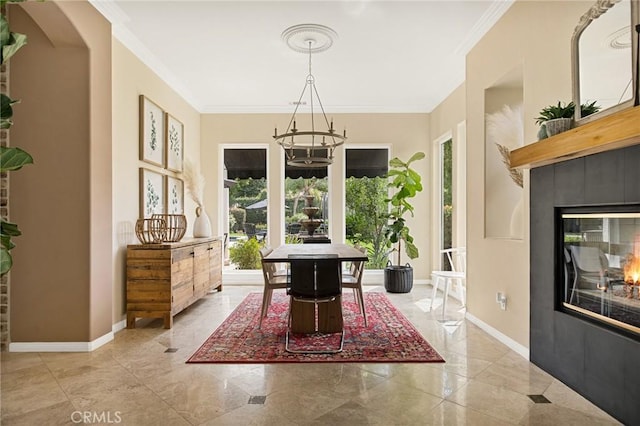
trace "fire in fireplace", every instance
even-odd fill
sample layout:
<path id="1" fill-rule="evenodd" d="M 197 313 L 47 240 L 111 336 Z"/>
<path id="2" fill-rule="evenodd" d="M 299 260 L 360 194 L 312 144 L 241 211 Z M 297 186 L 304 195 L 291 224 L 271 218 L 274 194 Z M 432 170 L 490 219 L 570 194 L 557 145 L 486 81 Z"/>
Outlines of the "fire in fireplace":
<path id="1" fill-rule="evenodd" d="M 633 249 L 633 253 L 629 253 L 625 259 L 624 270 L 624 282 L 630 286 L 638 286 L 640 279 L 640 235 L 636 235 L 634 242 Z M 634 295 L 630 292 L 629 296 L 630 298 Z"/>
<path id="2" fill-rule="evenodd" d="M 625 206 L 563 208 L 559 210 L 559 246 L 560 258 L 557 285 L 560 301 L 559 306 L 561 310 L 579 315 L 625 332 L 640 340 L 640 206 Z"/>

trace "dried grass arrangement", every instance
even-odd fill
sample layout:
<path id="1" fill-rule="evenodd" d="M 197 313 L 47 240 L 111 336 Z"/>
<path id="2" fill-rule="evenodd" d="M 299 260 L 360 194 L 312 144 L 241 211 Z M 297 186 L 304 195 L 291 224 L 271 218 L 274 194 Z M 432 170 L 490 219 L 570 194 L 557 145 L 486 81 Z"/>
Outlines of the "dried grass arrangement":
<path id="1" fill-rule="evenodd" d="M 199 207 L 203 207 L 203 200 L 205 180 L 199 169 L 198 165 L 192 162 L 190 159 L 186 158 L 184 164 L 183 178 L 188 192 L 192 199 Z"/>
<path id="2" fill-rule="evenodd" d="M 486 115 L 486 125 L 487 139 L 495 144 L 502 158 L 503 163 L 506 167 L 509 175 L 516 185 L 523 188 L 523 174 L 521 170 L 512 168 L 510 162 L 510 151 L 523 146 L 524 140 L 524 132 L 522 108 L 521 106 L 510 107 L 509 105 L 504 105 L 500 111 Z"/>

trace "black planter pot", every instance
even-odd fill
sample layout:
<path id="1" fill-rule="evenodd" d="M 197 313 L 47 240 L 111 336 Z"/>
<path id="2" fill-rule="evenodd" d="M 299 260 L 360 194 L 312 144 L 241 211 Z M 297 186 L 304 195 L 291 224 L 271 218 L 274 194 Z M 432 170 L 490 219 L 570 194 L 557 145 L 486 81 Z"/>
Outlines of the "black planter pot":
<path id="1" fill-rule="evenodd" d="M 404 266 L 398 265 L 387 265 L 384 270 L 384 285 L 387 292 L 396 293 L 407 293 L 411 291 L 413 284 L 413 268 L 408 263 Z"/>

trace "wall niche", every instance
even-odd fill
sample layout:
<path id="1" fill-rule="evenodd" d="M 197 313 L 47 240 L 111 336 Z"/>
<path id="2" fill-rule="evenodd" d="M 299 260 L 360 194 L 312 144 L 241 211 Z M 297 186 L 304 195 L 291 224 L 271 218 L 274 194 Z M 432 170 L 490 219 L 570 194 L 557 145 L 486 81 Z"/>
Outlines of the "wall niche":
<path id="1" fill-rule="evenodd" d="M 522 64 L 500 78 L 494 85 L 485 89 L 484 98 L 485 124 L 485 206 L 485 238 L 514 239 L 522 240 L 524 236 L 524 192 L 522 188 L 522 173 L 517 170 L 510 171 L 505 162 L 505 156 L 511 150 L 521 147 L 524 139 L 523 116 L 523 75 Z"/>

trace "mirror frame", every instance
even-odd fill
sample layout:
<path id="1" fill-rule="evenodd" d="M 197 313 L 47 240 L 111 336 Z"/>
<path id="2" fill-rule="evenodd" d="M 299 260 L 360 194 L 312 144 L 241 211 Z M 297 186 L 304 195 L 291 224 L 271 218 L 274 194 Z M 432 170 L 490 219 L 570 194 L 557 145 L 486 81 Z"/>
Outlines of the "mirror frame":
<path id="1" fill-rule="evenodd" d="M 622 0 L 597 0 L 595 4 L 584 14 L 580 18 L 579 22 L 574 31 L 571 42 L 572 70 L 573 101 L 576 106 L 575 111 L 575 125 L 578 126 L 592 121 L 602 117 L 634 106 L 635 96 L 637 90 L 638 78 L 640 71 L 640 67 L 638 59 L 638 35 L 635 28 L 640 24 L 640 0 L 630 0 L 631 15 L 630 18 L 631 32 L 632 68 L 632 99 L 605 109 L 585 117 L 581 117 L 581 108 L 579 107 L 582 103 L 580 95 L 579 40 L 581 35 L 591 22 L 599 17 L 612 7 L 619 3 Z"/>

